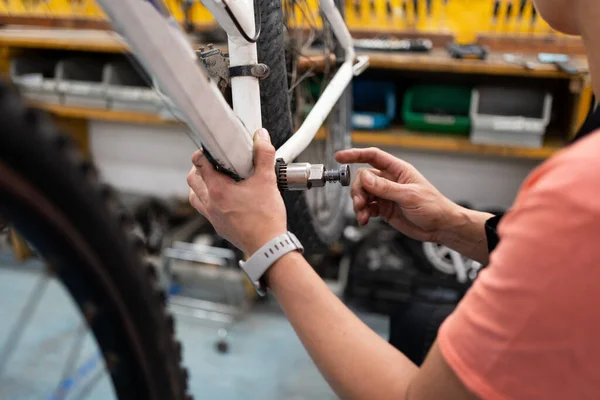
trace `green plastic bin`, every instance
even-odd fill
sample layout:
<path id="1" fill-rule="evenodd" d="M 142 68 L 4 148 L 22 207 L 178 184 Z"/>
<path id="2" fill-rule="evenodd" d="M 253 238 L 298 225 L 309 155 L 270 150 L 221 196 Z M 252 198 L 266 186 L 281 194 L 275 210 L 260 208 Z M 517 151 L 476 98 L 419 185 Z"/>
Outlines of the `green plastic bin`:
<path id="1" fill-rule="evenodd" d="M 405 127 L 410 130 L 468 135 L 471 124 L 469 114 L 472 88 L 461 86 L 423 85 L 415 85 L 407 90 L 404 96 L 403 106 L 402 110 Z"/>

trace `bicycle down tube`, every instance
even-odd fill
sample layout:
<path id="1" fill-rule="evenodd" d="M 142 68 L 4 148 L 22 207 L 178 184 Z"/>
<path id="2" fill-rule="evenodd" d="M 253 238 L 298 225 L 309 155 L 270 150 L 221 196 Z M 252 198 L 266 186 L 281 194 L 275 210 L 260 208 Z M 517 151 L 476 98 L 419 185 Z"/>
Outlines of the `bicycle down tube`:
<path id="1" fill-rule="evenodd" d="M 257 78 L 249 76 L 231 78 L 234 110 L 230 108 L 204 69 L 198 66 L 197 58 L 187 38 L 174 19 L 166 16 L 156 4 L 159 0 L 98 0 L 115 28 L 125 39 L 140 62 L 183 115 L 186 122 L 198 140 L 217 162 L 243 179 L 252 173 L 252 134 L 261 124 L 259 83 Z M 324 15 L 330 23 L 334 34 L 345 50 L 345 60 L 299 129 L 277 152 L 278 157 L 289 163 L 300 154 L 312 140 L 354 75 L 360 74 L 368 65 L 368 57 L 360 56 L 355 64 L 352 40 L 344 21 L 332 0 L 321 0 L 320 5 Z M 252 42 L 257 33 L 253 0 L 203 0 L 204 4 L 228 35 L 229 53 L 231 66 L 257 64 L 256 44 Z"/>

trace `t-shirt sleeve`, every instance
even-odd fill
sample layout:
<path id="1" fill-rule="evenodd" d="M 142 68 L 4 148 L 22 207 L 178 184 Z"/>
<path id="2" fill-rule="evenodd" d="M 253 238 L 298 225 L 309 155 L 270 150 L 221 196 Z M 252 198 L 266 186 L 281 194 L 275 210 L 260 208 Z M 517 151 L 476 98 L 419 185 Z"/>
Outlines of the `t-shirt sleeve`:
<path id="1" fill-rule="evenodd" d="M 600 357 L 598 305 L 600 301 L 600 178 L 600 163 L 597 155 L 586 157 L 587 152 L 575 150 L 571 153 L 545 164 L 533 173 L 524 185 L 511 211 L 505 215 L 498 227 L 500 242 L 491 255 L 490 264 L 480 275 L 454 312 L 441 326 L 438 336 L 438 343 L 445 360 L 469 390 L 483 399 L 569 399 L 596 398 L 600 392 L 600 369 L 595 366 Z"/>

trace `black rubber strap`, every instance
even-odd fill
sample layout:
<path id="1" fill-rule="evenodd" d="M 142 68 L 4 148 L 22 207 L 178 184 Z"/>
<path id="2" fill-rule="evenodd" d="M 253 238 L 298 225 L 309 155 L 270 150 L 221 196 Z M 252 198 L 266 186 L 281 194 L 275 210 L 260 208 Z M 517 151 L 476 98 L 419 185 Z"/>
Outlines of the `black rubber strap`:
<path id="1" fill-rule="evenodd" d="M 227 169 L 220 165 L 212 156 L 207 150 L 208 149 L 204 148 L 203 151 L 204 154 L 209 161 L 217 171 L 222 173 L 230 177 L 236 181 L 237 182 L 241 181 L 242 179 L 241 177 L 234 172 Z"/>
<path id="2" fill-rule="evenodd" d="M 230 78 L 242 76 L 254 76 L 252 73 L 252 69 L 253 65 L 242 65 L 238 66 L 235 66 L 229 67 L 229 74 Z"/>
<path id="3" fill-rule="evenodd" d="M 586 119 L 573 139 L 572 142 L 574 142 L 584 137 L 600 128 L 600 108 L 593 105 Z"/>
<path id="4" fill-rule="evenodd" d="M 490 254 L 494 249 L 495 249 L 499 242 L 499 237 L 497 231 L 497 226 L 504 214 L 500 214 L 488 219 L 485 223 L 485 230 L 487 242 L 488 250 Z"/>

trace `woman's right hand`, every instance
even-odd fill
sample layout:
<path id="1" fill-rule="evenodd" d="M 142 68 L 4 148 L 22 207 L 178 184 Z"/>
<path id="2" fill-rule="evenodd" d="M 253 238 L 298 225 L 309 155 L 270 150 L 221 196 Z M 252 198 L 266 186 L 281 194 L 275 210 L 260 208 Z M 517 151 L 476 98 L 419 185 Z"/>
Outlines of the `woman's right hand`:
<path id="1" fill-rule="evenodd" d="M 401 232 L 415 239 L 422 241 L 439 241 L 442 233 L 452 222 L 455 215 L 462 208 L 445 197 L 410 164 L 376 148 L 354 149 L 341 151 L 336 154 L 336 160 L 341 163 L 368 163 L 374 168 L 360 169 L 356 175 L 351 187 L 351 194 L 355 213 L 359 224 L 363 225 L 367 223 L 370 218 L 379 217 Z"/>

